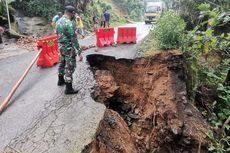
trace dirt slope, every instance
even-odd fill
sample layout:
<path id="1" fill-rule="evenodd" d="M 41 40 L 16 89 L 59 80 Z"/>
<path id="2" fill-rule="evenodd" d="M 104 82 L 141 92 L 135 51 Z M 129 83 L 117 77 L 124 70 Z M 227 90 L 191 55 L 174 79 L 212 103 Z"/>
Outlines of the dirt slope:
<path id="1" fill-rule="evenodd" d="M 103 103 L 107 106 L 107 110 L 95 136 L 94 141 L 86 147 L 83 152 L 88 153 L 150 153 L 154 152 L 163 153 L 188 153 L 207 152 L 202 147 L 206 145 L 205 136 L 208 128 L 198 111 L 191 105 L 187 102 L 183 60 L 182 55 L 171 53 L 165 53 L 147 58 L 140 58 L 133 60 L 121 59 L 117 60 L 111 57 L 100 55 L 89 55 L 87 59 L 91 66 L 98 84 L 92 96 L 97 101 Z"/>

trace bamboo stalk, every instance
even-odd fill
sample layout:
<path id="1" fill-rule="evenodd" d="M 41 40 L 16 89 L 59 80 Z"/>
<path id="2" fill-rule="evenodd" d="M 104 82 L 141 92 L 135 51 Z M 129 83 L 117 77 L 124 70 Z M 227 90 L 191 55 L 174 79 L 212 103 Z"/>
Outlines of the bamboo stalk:
<path id="1" fill-rule="evenodd" d="M 8 23 L 9 27 L 9 31 L 11 31 L 11 24 L 10 17 L 8 4 L 8 0 L 5 0 L 7 13 Z"/>
<path id="2" fill-rule="evenodd" d="M 41 53 L 42 49 L 39 49 L 38 53 L 37 54 L 30 64 L 27 68 L 26 70 L 20 78 L 13 87 L 9 94 L 8 95 L 4 100 L 0 106 L 0 114 L 6 109 L 12 97 L 18 88 L 29 72 L 34 64 L 37 60 L 39 57 Z"/>

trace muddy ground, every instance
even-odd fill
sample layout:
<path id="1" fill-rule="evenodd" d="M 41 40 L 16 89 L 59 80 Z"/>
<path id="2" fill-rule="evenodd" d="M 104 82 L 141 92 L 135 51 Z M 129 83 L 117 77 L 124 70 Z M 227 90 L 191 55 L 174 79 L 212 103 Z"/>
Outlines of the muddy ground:
<path id="1" fill-rule="evenodd" d="M 203 119 L 201 114 L 187 101 L 187 97 L 185 81 L 184 65 L 182 55 L 177 53 L 163 53 L 152 57 L 144 58 L 138 58 L 134 60 L 124 59 L 116 59 L 112 57 L 100 55 L 88 55 L 87 59 L 95 76 L 97 84 L 92 95 L 95 100 L 106 105 L 107 109 L 98 129 L 94 139 L 90 144 L 85 147 L 82 153 L 171 153 L 203 153 L 207 152 L 206 147 L 207 143 L 205 138 L 209 127 Z"/>

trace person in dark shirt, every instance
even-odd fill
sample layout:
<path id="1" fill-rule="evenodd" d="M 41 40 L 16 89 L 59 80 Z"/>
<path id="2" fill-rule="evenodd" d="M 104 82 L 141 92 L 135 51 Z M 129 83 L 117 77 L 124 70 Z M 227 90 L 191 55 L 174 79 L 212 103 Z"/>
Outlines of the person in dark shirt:
<path id="1" fill-rule="evenodd" d="M 105 26 L 103 26 L 109 28 L 110 26 L 110 13 L 107 11 L 106 10 L 104 14 L 105 22 Z"/>
<path id="2" fill-rule="evenodd" d="M 93 18 L 94 30 L 95 31 L 98 26 L 98 19 L 97 15 L 94 15 Z"/>
<path id="3" fill-rule="evenodd" d="M 105 11 L 103 11 L 103 13 L 101 15 L 101 27 L 105 27 Z"/>

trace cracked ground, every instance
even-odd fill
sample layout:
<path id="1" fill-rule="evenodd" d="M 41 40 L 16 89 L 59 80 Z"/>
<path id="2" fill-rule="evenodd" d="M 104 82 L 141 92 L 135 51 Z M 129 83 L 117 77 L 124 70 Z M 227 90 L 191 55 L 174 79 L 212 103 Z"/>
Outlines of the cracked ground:
<path id="1" fill-rule="evenodd" d="M 36 116 L 32 118 L 32 122 L 28 124 L 23 132 L 19 134 L 8 143 L 6 147 L 4 147 L 4 152 L 8 153 L 15 152 L 15 153 L 20 152 L 27 153 L 38 152 L 42 153 L 49 152 L 80 152 L 80 150 L 88 140 L 90 137 L 89 136 L 94 134 L 97 127 L 97 121 L 100 120 L 103 115 L 104 111 L 104 107 L 95 103 L 90 96 L 91 88 L 94 84 L 94 80 L 91 72 L 87 69 L 87 65 L 82 63 L 78 63 L 77 71 L 76 75 L 75 80 L 76 88 L 80 89 L 80 93 L 75 96 L 64 96 L 64 88 L 60 88 L 55 94 L 52 99 L 44 102 L 44 108 L 41 109 Z M 10 106 L 9 110 L 12 109 L 16 106 Z M 4 140 L 4 135 L 0 138 Z M 32 96 L 36 97 L 36 94 Z M 17 118 L 20 120 L 20 116 Z M 3 116 L 7 114 L 6 112 Z M 29 118 L 31 116 L 26 116 Z"/>
<path id="2" fill-rule="evenodd" d="M 84 146 L 90 143 L 103 116 L 105 111 L 105 106 L 94 101 L 91 97 L 92 88 L 95 84 L 95 80 L 86 62 L 78 62 L 74 78 L 74 87 L 80 90 L 79 94 L 72 96 L 64 96 L 64 87 L 57 87 L 57 66 L 47 69 L 42 69 L 34 66 L 12 99 L 8 108 L 0 117 L 0 152 L 9 153 L 80 153 Z M 16 56 L 0 59 L 0 102 L 1 102 L 21 75 L 35 55 L 35 52 L 29 52 Z M 101 54 L 113 56 L 117 58 L 134 58 L 136 51 L 137 45 L 124 45 L 116 47 L 108 47 L 100 49 L 96 53 L 94 48 L 83 54 Z M 150 27 L 140 23 L 130 26 L 137 26 L 137 31 L 138 43 L 149 33 Z M 95 36 L 79 42 L 83 45 L 90 45 L 95 43 Z"/>

